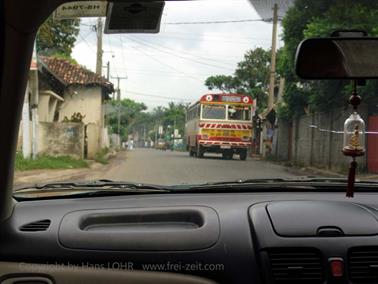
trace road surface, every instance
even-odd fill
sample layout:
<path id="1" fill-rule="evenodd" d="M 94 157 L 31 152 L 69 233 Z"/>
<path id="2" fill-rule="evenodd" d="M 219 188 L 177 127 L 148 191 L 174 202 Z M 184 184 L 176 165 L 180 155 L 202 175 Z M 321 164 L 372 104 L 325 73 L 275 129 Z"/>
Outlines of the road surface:
<path id="1" fill-rule="evenodd" d="M 236 154 L 233 160 L 223 160 L 220 155 L 210 154 L 205 154 L 205 158 L 199 159 L 192 157 L 186 152 L 179 152 L 165 151 L 150 149 L 134 149 L 133 151 L 121 152 L 117 156 L 108 167 L 100 171 L 94 171 L 90 174 L 86 175 L 84 179 L 96 179 L 101 178 L 134 182 L 168 185 L 179 184 L 195 184 L 208 182 L 223 181 L 252 178 L 277 178 L 294 177 L 294 174 L 290 173 L 287 168 L 267 161 L 263 161 L 249 158 L 245 161 L 239 160 Z"/>

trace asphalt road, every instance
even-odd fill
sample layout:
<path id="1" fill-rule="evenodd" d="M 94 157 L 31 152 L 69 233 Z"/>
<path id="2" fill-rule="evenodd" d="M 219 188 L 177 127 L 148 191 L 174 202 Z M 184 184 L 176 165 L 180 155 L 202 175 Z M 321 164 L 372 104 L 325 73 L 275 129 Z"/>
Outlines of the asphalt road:
<path id="1" fill-rule="evenodd" d="M 179 184 L 195 184 L 209 182 L 234 180 L 252 178 L 277 178 L 294 177 L 285 167 L 266 161 L 249 158 L 245 161 L 241 161 L 236 154 L 233 160 L 223 160 L 220 155 L 210 154 L 205 154 L 204 158 L 200 159 L 193 157 L 189 157 L 188 152 L 179 152 L 165 151 L 150 149 L 134 149 L 134 150 L 121 153 L 117 156 L 116 160 L 112 162 L 112 166 L 96 174 L 96 176 L 87 176 L 86 179 L 102 178 L 134 182 L 168 185 Z"/>

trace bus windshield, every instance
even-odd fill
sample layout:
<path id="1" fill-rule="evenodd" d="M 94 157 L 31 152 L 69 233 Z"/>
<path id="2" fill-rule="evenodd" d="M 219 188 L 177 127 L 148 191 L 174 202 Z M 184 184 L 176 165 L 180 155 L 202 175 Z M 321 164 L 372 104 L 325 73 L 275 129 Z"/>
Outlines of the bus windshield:
<path id="1" fill-rule="evenodd" d="M 250 121 L 251 119 L 251 107 L 247 106 L 241 106 L 235 105 L 237 106 L 229 106 L 228 109 L 228 119 L 231 120 L 237 120 Z"/>
<path id="2" fill-rule="evenodd" d="M 224 105 L 203 105 L 202 110 L 202 118 L 205 119 L 225 119 L 226 117 L 226 106 Z"/>

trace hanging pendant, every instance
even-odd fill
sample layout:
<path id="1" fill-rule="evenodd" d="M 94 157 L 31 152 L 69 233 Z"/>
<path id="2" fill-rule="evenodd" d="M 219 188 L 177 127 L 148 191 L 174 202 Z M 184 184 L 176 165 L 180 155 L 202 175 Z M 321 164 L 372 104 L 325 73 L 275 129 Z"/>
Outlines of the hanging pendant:
<path id="1" fill-rule="evenodd" d="M 344 155 L 352 157 L 352 161 L 350 165 L 348 177 L 348 186 L 346 194 L 346 197 L 354 197 L 354 189 L 355 179 L 357 167 L 356 157 L 363 156 L 365 153 L 365 123 L 357 112 L 357 108 L 361 101 L 361 98 L 357 95 L 356 82 L 354 82 L 354 90 L 350 100 L 349 100 L 355 111 L 348 117 L 344 124 L 343 148 L 342 151 Z"/>
<path id="2" fill-rule="evenodd" d="M 354 157 L 363 156 L 365 153 L 365 124 L 364 122 L 357 112 L 353 112 L 349 117 L 344 124 L 343 151 L 344 155 Z"/>

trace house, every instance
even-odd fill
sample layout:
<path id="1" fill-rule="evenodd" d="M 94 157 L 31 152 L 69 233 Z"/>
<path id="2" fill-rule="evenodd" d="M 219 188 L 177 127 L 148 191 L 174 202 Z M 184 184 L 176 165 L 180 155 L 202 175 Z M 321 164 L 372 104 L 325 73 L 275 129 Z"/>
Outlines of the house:
<path id="1" fill-rule="evenodd" d="M 82 66 L 68 60 L 54 57 L 50 57 L 40 56 L 38 61 L 39 67 L 39 102 L 38 106 L 39 120 L 42 124 L 44 122 L 65 123 L 70 120 L 74 114 L 79 114 L 83 119 L 84 129 L 83 140 L 84 138 L 83 157 L 94 158 L 95 155 L 101 148 L 109 146 L 109 141 L 108 132 L 105 123 L 105 102 L 110 99 L 110 94 L 114 92 L 113 84 L 104 78 L 89 70 Z M 40 149 L 47 148 L 42 145 L 48 146 L 52 143 L 43 143 L 47 140 L 42 138 Z M 44 125 L 49 129 L 45 131 L 47 135 L 53 131 L 50 125 Z M 62 136 L 57 135 L 59 140 Z M 41 125 L 42 133 L 44 127 Z"/>
<path id="2" fill-rule="evenodd" d="M 105 104 L 110 98 L 110 94 L 114 92 L 113 84 L 107 80 L 82 66 L 68 60 L 54 57 L 49 57 L 39 56 L 38 61 L 38 100 L 30 103 L 30 109 L 38 107 L 38 131 L 36 131 L 37 139 L 30 139 L 37 142 L 37 153 L 57 156 L 60 155 L 69 155 L 80 158 L 86 158 L 93 159 L 98 151 L 105 147 L 109 147 L 109 138 L 108 131 L 105 124 Z M 79 116 L 83 118 L 80 122 L 72 120 L 73 115 Z M 23 132 L 20 128 L 19 145 L 20 150 Z M 29 119 L 30 130 L 32 129 L 31 124 Z M 28 93 L 29 101 L 31 95 Z"/>
<path id="3" fill-rule="evenodd" d="M 43 94 L 45 90 L 51 90 L 58 94 L 63 100 L 58 101 L 56 112 L 55 121 L 63 121 L 65 117 L 69 118 L 75 113 L 79 113 L 85 116 L 83 120 L 84 124 L 94 123 L 103 129 L 104 125 L 104 102 L 110 98 L 110 94 L 114 92 L 113 84 L 100 76 L 82 66 L 73 63 L 68 60 L 52 57 L 45 57 L 41 56 L 39 59 L 40 73 L 40 87 L 40 93 Z M 53 107 L 53 102 L 50 107 Z"/>

